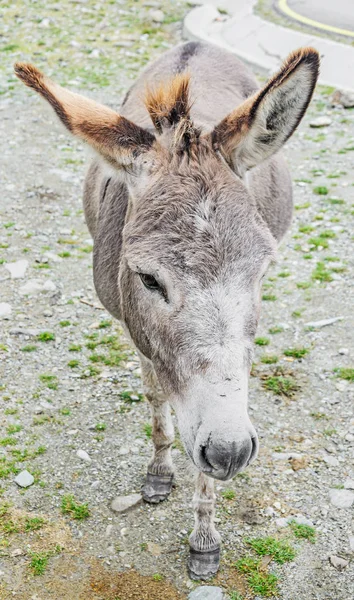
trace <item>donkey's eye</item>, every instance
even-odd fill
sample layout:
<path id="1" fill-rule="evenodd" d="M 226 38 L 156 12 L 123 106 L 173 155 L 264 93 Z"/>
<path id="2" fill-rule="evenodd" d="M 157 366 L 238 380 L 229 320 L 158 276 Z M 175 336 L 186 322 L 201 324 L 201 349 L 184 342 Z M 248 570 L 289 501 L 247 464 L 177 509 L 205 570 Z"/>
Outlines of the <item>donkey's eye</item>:
<path id="1" fill-rule="evenodd" d="M 168 299 L 166 291 L 164 287 L 158 282 L 154 276 L 149 274 L 139 273 L 140 278 L 144 286 L 148 289 L 153 291 L 157 291 L 159 292 L 166 302 L 168 302 Z"/>

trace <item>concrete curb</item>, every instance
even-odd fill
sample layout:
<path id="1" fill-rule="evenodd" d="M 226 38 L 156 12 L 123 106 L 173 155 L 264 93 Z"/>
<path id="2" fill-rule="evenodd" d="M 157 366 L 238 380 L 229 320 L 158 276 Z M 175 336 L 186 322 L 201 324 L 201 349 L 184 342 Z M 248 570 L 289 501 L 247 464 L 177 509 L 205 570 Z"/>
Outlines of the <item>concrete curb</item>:
<path id="1" fill-rule="evenodd" d="M 279 66 L 284 58 L 293 50 L 302 46 L 313 46 L 321 53 L 321 71 L 318 83 L 354 92 L 354 47 L 309 34 L 303 33 L 282 27 L 262 19 L 253 13 L 253 8 L 257 0 L 240 0 L 235 4 L 235 0 L 223 1 L 222 6 L 228 13 L 228 18 L 220 14 L 215 5 L 210 1 L 195 8 L 185 17 L 183 28 L 183 34 L 186 39 L 205 41 L 232 51 L 243 60 L 249 64 L 269 73 L 275 71 Z"/>

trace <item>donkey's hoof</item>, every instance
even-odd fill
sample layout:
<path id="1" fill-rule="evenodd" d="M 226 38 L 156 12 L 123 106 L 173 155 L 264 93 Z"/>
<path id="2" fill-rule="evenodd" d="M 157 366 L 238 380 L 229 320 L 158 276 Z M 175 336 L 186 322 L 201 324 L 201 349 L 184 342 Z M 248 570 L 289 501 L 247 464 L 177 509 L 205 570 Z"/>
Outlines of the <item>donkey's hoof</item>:
<path id="1" fill-rule="evenodd" d="M 146 477 L 145 482 L 142 488 L 142 495 L 144 500 L 149 503 L 157 503 L 161 502 L 167 498 L 171 492 L 172 489 L 174 476 L 172 475 L 158 475 L 152 474 L 148 472 Z"/>
<path id="2" fill-rule="evenodd" d="M 188 572 L 191 579 L 196 580 L 207 580 L 215 576 L 219 569 L 220 561 L 220 546 L 210 551 L 198 551 L 190 547 L 190 553 L 188 563 Z"/>

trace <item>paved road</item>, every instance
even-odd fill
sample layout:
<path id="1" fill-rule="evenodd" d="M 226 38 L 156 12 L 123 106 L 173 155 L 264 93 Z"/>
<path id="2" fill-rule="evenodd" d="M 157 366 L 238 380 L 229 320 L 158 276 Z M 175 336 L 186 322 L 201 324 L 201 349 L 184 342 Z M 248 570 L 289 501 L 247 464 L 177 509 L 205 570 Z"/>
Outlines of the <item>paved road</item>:
<path id="1" fill-rule="evenodd" d="M 344 31 L 351 32 L 354 38 L 354 4 L 353 0 L 336 0 L 334 3 L 333 0 L 275 0 L 280 10 L 296 20 L 304 22 L 304 19 L 313 21 L 312 26 L 325 29 L 326 27 L 336 28 Z M 311 25 L 311 23 L 306 24 Z"/>

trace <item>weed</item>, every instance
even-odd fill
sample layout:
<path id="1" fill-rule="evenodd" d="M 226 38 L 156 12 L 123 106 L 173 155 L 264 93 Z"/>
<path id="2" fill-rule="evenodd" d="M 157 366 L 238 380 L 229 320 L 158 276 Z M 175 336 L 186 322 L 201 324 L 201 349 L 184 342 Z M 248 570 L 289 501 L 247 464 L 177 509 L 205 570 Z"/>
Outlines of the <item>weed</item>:
<path id="1" fill-rule="evenodd" d="M 147 438 L 151 439 L 152 435 L 152 425 L 148 423 L 147 423 L 143 425 L 143 430 Z"/>
<path id="2" fill-rule="evenodd" d="M 342 368 L 335 368 L 334 371 L 337 377 L 352 382 L 354 382 L 354 368 L 344 367 L 340 367 Z"/>
<path id="3" fill-rule="evenodd" d="M 43 526 L 45 522 L 43 518 L 37 517 L 28 518 L 25 519 L 25 526 L 24 524 L 25 531 L 34 531 L 38 530 Z"/>
<path id="4" fill-rule="evenodd" d="M 101 329 L 110 327 L 112 325 L 112 321 L 110 320 L 102 320 L 99 324 L 99 328 Z"/>
<path id="5" fill-rule="evenodd" d="M 277 297 L 273 294 L 263 294 L 262 296 L 262 300 L 267 301 L 276 301 L 277 299 Z"/>
<path id="6" fill-rule="evenodd" d="M 68 320 L 64 320 L 59 322 L 59 325 L 64 328 L 65 327 L 67 327 L 71 325 L 71 322 Z"/>
<path id="7" fill-rule="evenodd" d="M 43 342 L 54 341 L 55 339 L 55 334 L 51 332 L 45 331 L 38 334 L 37 339 L 39 341 Z"/>
<path id="8" fill-rule="evenodd" d="M 21 351 L 26 352 L 32 352 L 38 349 L 36 345 L 27 345 L 23 347 L 22 346 Z"/>
<path id="9" fill-rule="evenodd" d="M 154 581 L 160 582 L 158 581 L 163 581 L 164 578 L 163 575 L 156 573 L 152 576 L 152 577 Z"/>
<path id="10" fill-rule="evenodd" d="M 300 359 L 304 357 L 308 354 L 310 350 L 307 348 L 304 347 L 300 348 L 289 348 L 284 350 L 284 355 L 288 357 L 292 357 L 298 359 Z"/>
<path id="11" fill-rule="evenodd" d="M 90 512 L 87 503 L 80 504 L 75 500 L 74 496 L 69 494 L 70 495 L 64 495 L 62 499 L 61 505 L 61 509 L 62 513 L 70 515 L 73 519 L 80 520 L 86 519 L 90 516 Z"/>
<path id="12" fill-rule="evenodd" d="M 70 368 L 74 368 L 78 367 L 80 363 L 79 360 L 78 360 L 72 359 L 74 360 L 70 360 L 67 364 L 68 367 Z"/>
<path id="13" fill-rule="evenodd" d="M 269 338 L 263 337 L 257 337 L 259 338 L 255 338 L 255 344 L 259 346 L 262 346 L 269 345 L 270 341 Z"/>
<path id="14" fill-rule="evenodd" d="M 55 390 L 57 390 L 58 386 L 58 380 L 57 376 L 50 374 L 41 374 L 40 376 L 39 374 L 39 379 L 44 383 L 45 383 L 47 388 Z"/>
<path id="15" fill-rule="evenodd" d="M 282 326 L 274 326 L 268 330 L 270 334 L 275 334 L 280 333 L 284 331 L 284 327 Z"/>
<path id="16" fill-rule="evenodd" d="M 144 396 L 140 393 L 133 391 L 129 390 L 125 390 L 121 392 L 120 391 L 119 395 L 125 402 L 130 403 L 134 403 L 142 401 Z"/>
<path id="17" fill-rule="evenodd" d="M 82 346 L 77 344 L 71 344 L 69 347 L 69 351 L 72 352 L 78 352 L 82 350 Z"/>
<path id="18" fill-rule="evenodd" d="M 269 391 L 271 391 L 277 395 L 283 395 L 287 397 L 291 397 L 295 394 L 293 393 L 298 390 L 298 386 L 294 378 L 290 377 L 286 377 L 282 375 L 264 375 L 262 383 L 263 387 Z"/>
<path id="19" fill-rule="evenodd" d="M 234 490 L 230 489 L 227 489 L 223 491 L 222 490 L 221 495 L 222 497 L 227 500 L 233 500 L 236 496 L 236 494 Z"/>
<path id="20" fill-rule="evenodd" d="M 13 435 L 21 431 L 22 429 L 22 425 L 16 424 L 12 424 L 7 427 L 7 432 L 9 435 Z"/>
<path id="21" fill-rule="evenodd" d="M 278 362 L 278 357 L 275 355 L 264 354 L 260 359 L 263 364 L 274 364 Z"/>
<path id="22" fill-rule="evenodd" d="M 260 570 L 260 560 L 249 557 L 245 557 L 237 562 L 235 566 L 239 569 L 238 570 L 245 574 L 248 583 L 254 592 L 263 596 L 268 597 L 276 595 L 278 590 L 277 587 L 278 578 L 273 574 Z"/>
<path id="23" fill-rule="evenodd" d="M 330 271 L 326 268 L 324 263 L 322 262 L 318 262 L 311 276 L 313 280 L 317 280 L 321 282 L 330 282 L 334 279 L 333 278 Z"/>
<path id="24" fill-rule="evenodd" d="M 283 564 L 294 559 L 296 555 L 295 549 L 286 541 L 277 539 L 270 537 L 264 538 L 250 538 L 245 540 L 248 545 L 260 556 L 270 556 L 279 564 Z"/>
<path id="25" fill-rule="evenodd" d="M 45 571 L 48 562 L 49 554 L 44 552 L 32 552 L 30 553 L 31 557 L 30 567 L 34 575 L 39 576 L 37 575 L 42 575 Z"/>
<path id="26" fill-rule="evenodd" d="M 315 528 L 306 524 L 300 524 L 293 520 L 288 523 L 295 537 L 301 539 L 308 539 L 311 543 L 315 543 L 316 537 L 316 532 Z"/>
<path id="27" fill-rule="evenodd" d="M 102 431 L 106 430 L 106 424 L 102 422 L 103 423 L 97 423 L 95 426 L 95 430 L 98 431 Z"/>
<path id="28" fill-rule="evenodd" d="M 318 195 L 327 195 L 329 192 L 328 188 L 325 186 L 318 186 L 314 188 L 313 187 L 313 192 Z"/>

